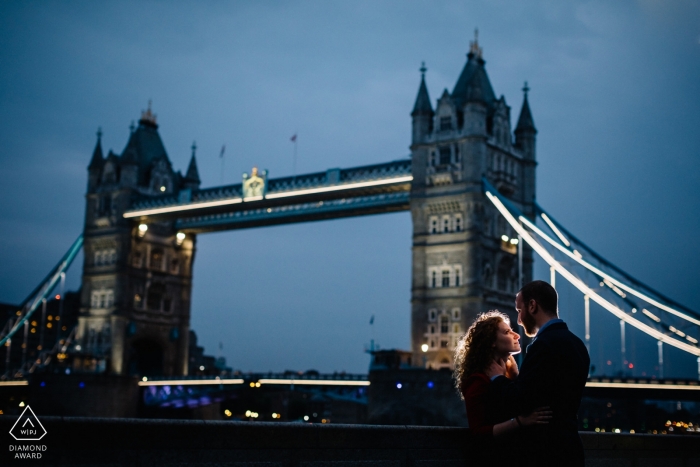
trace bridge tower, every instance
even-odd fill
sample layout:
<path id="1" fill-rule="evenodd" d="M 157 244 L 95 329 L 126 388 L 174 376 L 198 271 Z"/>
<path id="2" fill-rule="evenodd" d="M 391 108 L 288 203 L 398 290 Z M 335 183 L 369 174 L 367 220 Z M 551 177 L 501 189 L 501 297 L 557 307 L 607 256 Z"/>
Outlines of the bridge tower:
<path id="1" fill-rule="evenodd" d="M 174 171 L 158 132 L 156 117 L 151 111 L 149 103 L 137 126 L 132 125 L 129 140 L 121 155 L 110 153 L 103 158 L 100 133 L 89 167 L 84 232 L 84 261 L 80 312 L 76 334 L 82 355 L 73 362 L 76 370 L 128 375 L 187 375 L 187 354 L 189 330 L 191 281 L 196 239 L 193 235 L 177 233 L 173 221 L 145 224 L 123 217 L 133 198 L 142 195 L 158 196 L 166 199 L 198 187 L 200 182 L 196 162 L 194 145 L 189 167 L 186 175 Z"/>
<path id="2" fill-rule="evenodd" d="M 466 64 L 452 92 L 445 89 L 433 110 L 425 81 L 425 65 L 421 69 L 421 82 L 412 114 L 412 172 L 411 211 L 413 223 L 411 340 L 414 361 L 431 368 L 452 368 L 452 351 L 459 338 L 479 313 L 496 308 L 509 314 L 515 326 L 514 296 L 522 283 L 532 280 L 532 249 L 518 242 L 517 235 L 482 194 L 482 176 L 530 217 L 534 215 L 535 185 L 535 128 L 527 97 L 527 84 L 524 89 L 525 97 L 513 140 L 510 124 L 510 109 L 503 96 L 496 98 L 487 74 L 477 38 L 471 43 Z"/>

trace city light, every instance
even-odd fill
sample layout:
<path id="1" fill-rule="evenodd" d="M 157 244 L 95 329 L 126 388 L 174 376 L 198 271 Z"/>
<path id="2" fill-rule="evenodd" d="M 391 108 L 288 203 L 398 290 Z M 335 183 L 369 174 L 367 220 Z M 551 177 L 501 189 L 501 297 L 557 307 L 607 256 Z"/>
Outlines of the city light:
<path id="1" fill-rule="evenodd" d="M 181 245 L 184 241 L 186 237 L 186 234 L 183 232 L 178 232 L 176 235 L 176 241 L 177 245 Z"/>
<path id="2" fill-rule="evenodd" d="M 263 379 L 265 378 L 259 380 L 259 384 L 283 384 L 306 385 L 319 385 L 342 386 L 370 386 L 370 381 L 346 380 L 313 380 L 281 379 Z"/>
<path id="3" fill-rule="evenodd" d="M 145 224 L 140 224 L 138 227 L 138 233 L 139 237 L 144 237 L 148 229 L 148 226 Z"/>
<path id="4" fill-rule="evenodd" d="M 309 420 L 309 416 L 307 415 L 306 415 L 303 417 L 304 421 L 308 421 Z"/>
<path id="5" fill-rule="evenodd" d="M 396 384 L 397 389 L 401 389 L 402 388 L 402 384 L 400 382 Z"/>
<path id="6" fill-rule="evenodd" d="M 423 344 L 421 347 L 421 349 L 424 353 L 428 351 L 429 349 L 429 348 L 428 344 Z"/>
<path id="7" fill-rule="evenodd" d="M 165 192 L 166 191 L 166 187 L 165 186 L 161 186 L 160 189 L 161 192 Z"/>
<path id="8" fill-rule="evenodd" d="M 507 242 L 509 241 L 509 237 L 505 235 L 502 235 L 501 239 L 503 240 L 501 241 Z"/>
<path id="9" fill-rule="evenodd" d="M 513 245 L 517 245 L 519 242 L 520 241 L 516 238 L 512 238 L 511 237 L 510 242 Z"/>
<path id="10" fill-rule="evenodd" d="M 648 316 L 648 317 L 657 322 L 661 322 L 661 319 L 652 313 L 645 309 L 642 310 L 642 311 L 644 315 Z"/>
<path id="11" fill-rule="evenodd" d="M 228 409 L 227 408 L 224 412 L 224 413 L 227 417 L 231 417 L 232 416 L 232 412 Z"/>
<path id="12" fill-rule="evenodd" d="M 188 380 L 150 380 L 145 379 L 137 383 L 140 386 L 178 386 L 201 385 L 217 385 L 222 384 L 226 385 L 233 384 L 244 384 L 244 379 L 210 379 L 204 380 L 200 379 Z"/>

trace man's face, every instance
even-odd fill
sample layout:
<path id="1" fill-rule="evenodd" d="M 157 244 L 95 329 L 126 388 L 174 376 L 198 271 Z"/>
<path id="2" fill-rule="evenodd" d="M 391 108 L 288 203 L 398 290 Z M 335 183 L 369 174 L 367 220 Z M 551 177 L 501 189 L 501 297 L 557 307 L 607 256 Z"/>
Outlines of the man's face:
<path id="1" fill-rule="evenodd" d="M 515 305 L 516 310 L 518 313 L 518 324 L 524 328 L 526 335 L 530 337 L 534 337 L 538 330 L 536 326 L 536 322 L 529 309 L 527 308 L 534 308 L 532 300 L 530 306 L 526 307 L 523 301 L 522 294 L 518 293 L 516 296 Z"/>

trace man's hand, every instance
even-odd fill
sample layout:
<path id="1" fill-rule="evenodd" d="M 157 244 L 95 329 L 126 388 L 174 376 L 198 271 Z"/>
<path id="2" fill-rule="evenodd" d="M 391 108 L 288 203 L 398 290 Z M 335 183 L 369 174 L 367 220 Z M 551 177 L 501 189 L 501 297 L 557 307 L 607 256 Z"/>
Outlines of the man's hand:
<path id="1" fill-rule="evenodd" d="M 486 374 L 489 379 L 495 378 L 493 377 L 498 376 L 506 375 L 506 362 L 500 359 L 497 359 L 492 361 L 490 365 L 485 371 Z"/>
<path id="2" fill-rule="evenodd" d="M 518 366 L 513 356 L 511 354 L 505 362 L 505 376 L 510 379 L 517 379 L 519 372 Z"/>

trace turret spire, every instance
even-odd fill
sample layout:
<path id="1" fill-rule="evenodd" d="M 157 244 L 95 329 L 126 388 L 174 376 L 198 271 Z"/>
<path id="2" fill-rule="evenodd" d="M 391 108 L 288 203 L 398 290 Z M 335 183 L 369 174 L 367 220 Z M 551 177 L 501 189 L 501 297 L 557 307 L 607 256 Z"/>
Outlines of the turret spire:
<path id="1" fill-rule="evenodd" d="M 528 93 L 530 89 L 526 80 L 522 89 L 524 94 L 524 98 L 523 103 L 517 124 L 515 131 L 516 134 L 522 132 L 528 131 L 536 133 L 537 131 L 535 127 L 534 122 L 528 101 Z"/>
<path id="2" fill-rule="evenodd" d="M 421 74 L 421 82 L 412 113 L 411 114 L 412 116 L 421 115 L 433 115 L 434 113 L 431 104 L 430 99 L 425 81 L 425 74 L 427 69 L 423 61 L 420 70 Z"/>
<path id="3" fill-rule="evenodd" d="M 470 50 L 469 55 L 473 55 L 479 57 L 477 58 L 482 58 L 483 51 L 481 47 L 479 47 L 478 38 L 478 28 L 475 28 L 474 39 L 474 40 L 470 42 Z"/>
<path id="4" fill-rule="evenodd" d="M 197 188 L 201 182 L 199 177 L 198 170 L 196 162 L 196 148 L 197 150 L 196 142 L 193 142 L 191 147 L 192 151 L 191 159 L 185 177 L 185 181 L 187 186 L 191 188 Z"/>
<path id="5" fill-rule="evenodd" d="M 101 127 L 98 127 L 97 136 L 97 142 L 92 156 L 91 161 L 88 167 L 90 169 L 97 168 L 101 167 L 104 161 L 103 154 L 101 146 L 101 140 L 102 132 Z"/>

